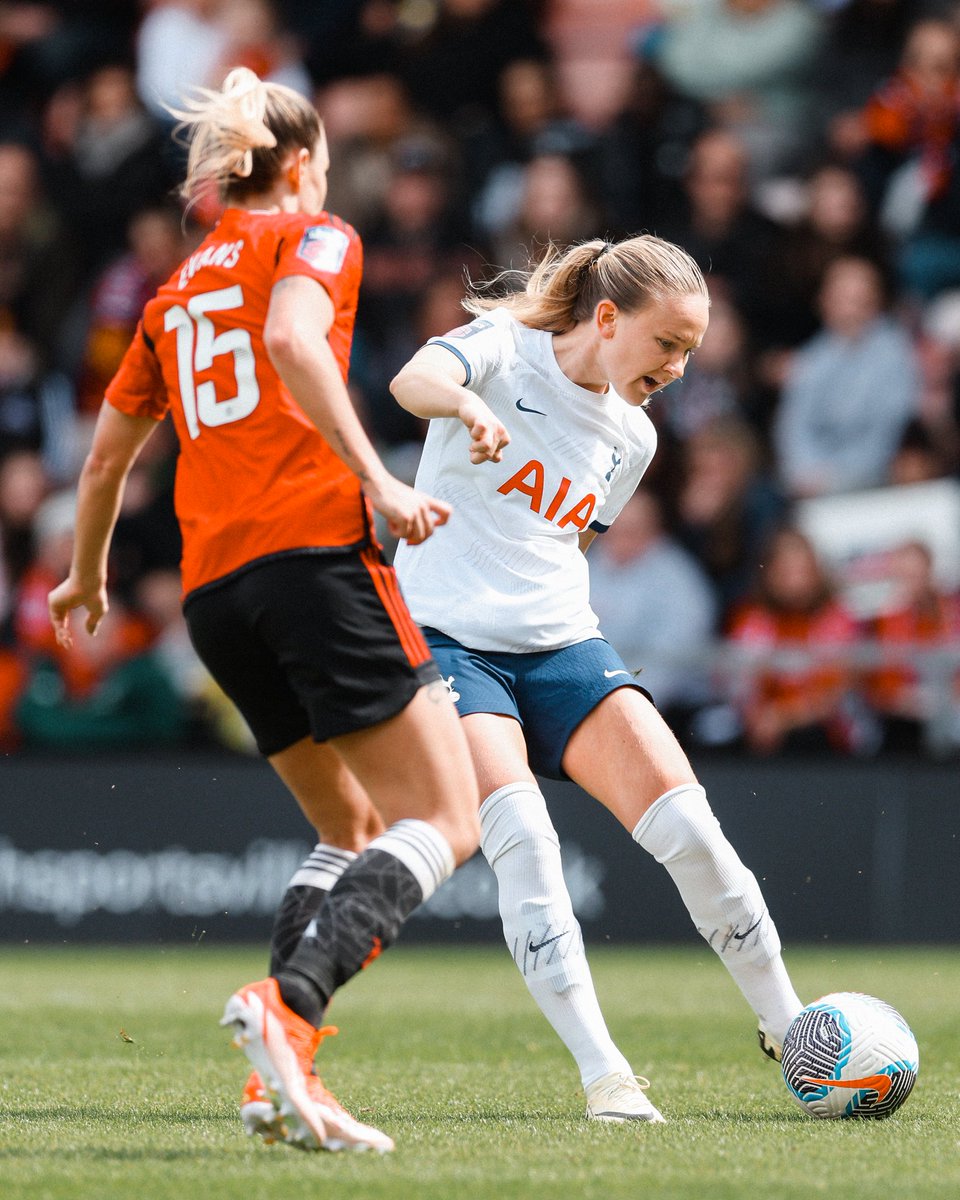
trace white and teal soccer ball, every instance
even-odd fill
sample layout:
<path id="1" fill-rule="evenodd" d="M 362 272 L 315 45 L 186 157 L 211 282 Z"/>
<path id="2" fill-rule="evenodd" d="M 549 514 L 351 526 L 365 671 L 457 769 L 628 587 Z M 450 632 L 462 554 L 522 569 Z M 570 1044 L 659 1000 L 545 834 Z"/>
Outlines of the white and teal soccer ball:
<path id="1" fill-rule="evenodd" d="M 903 1016 L 887 1003 L 862 993 L 842 992 L 827 995 L 806 1006 L 790 1024 L 782 1046 L 782 1073 L 790 1094 L 805 1111 L 818 1118 L 886 1118 L 905 1102 L 915 1083 L 919 1067 L 919 1053 L 915 1037 Z"/>

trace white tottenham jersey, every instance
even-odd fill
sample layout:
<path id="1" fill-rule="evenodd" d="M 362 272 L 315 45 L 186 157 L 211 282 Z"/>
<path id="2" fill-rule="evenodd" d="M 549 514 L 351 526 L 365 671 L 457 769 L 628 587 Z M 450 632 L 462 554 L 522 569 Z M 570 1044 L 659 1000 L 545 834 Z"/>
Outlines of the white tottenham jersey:
<path id="1" fill-rule="evenodd" d="M 430 420 L 415 486 L 453 506 L 450 520 L 420 546 L 399 545 L 395 562 L 405 597 L 416 622 L 435 628 L 472 649 L 523 653 L 562 647 L 601 635 L 589 603 L 588 567 L 577 541 L 582 529 L 605 530 L 627 504 L 656 449 L 656 432 L 646 413 L 611 390 L 601 395 L 575 385 L 562 373 L 555 358 L 551 334 L 522 325 L 504 309 L 497 309 L 430 342 L 453 352 L 467 368 L 466 386 L 482 397 L 512 437 L 500 463 L 469 463 L 470 433 L 457 417 Z"/>

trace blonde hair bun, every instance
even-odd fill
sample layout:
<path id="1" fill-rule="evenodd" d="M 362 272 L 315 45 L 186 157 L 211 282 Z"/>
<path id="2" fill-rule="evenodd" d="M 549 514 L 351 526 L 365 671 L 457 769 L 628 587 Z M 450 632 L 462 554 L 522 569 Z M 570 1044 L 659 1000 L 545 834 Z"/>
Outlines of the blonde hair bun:
<path id="1" fill-rule="evenodd" d="M 179 120 L 176 135 L 190 142 L 186 176 L 180 193 L 189 200 L 196 198 L 209 184 L 215 184 L 223 195 L 247 180 L 254 191 L 267 185 L 277 170 L 283 153 L 300 145 L 312 148 L 321 128 L 316 110 L 304 97 L 284 85 L 262 80 L 248 67 L 235 67 L 226 75 L 221 89 L 195 88 L 181 109 L 168 109 Z"/>

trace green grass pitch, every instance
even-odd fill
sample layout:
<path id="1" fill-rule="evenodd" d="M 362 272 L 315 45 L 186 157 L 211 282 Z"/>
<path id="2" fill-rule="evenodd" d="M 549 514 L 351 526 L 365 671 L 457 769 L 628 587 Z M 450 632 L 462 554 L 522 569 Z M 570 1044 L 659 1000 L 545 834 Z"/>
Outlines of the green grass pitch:
<path id="1" fill-rule="evenodd" d="M 348 1106 L 395 1137 L 398 1149 L 391 1157 L 309 1154 L 244 1138 L 236 1110 L 247 1062 L 216 1023 L 233 987 L 263 974 L 264 950 L 198 946 L 121 950 L 31 946 L 0 950 L 0 1193 L 4 1200 L 304 1200 L 507 1200 L 522 1199 L 786 1200 L 882 1194 L 908 1198 L 960 1197 L 960 955 L 955 948 L 806 948 L 786 954 L 799 991 L 807 1000 L 831 990 L 870 991 L 900 1008 L 915 1030 L 922 1054 L 919 1081 L 905 1107 L 885 1122 L 819 1122 L 803 1115 L 786 1094 L 778 1069 L 756 1049 L 753 1017 L 719 962 L 698 944 L 676 948 L 599 948 L 591 952 L 596 983 L 612 1033 L 637 1070 L 652 1080 L 651 1097 L 669 1120 L 664 1126 L 634 1128 L 588 1124 L 573 1062 L 536 1009 L 503 948 L 398 947 L 340 992 L 328 1016 L 342 1031 L 323 1045 L 318 1063 L 326 1081 Z"/>

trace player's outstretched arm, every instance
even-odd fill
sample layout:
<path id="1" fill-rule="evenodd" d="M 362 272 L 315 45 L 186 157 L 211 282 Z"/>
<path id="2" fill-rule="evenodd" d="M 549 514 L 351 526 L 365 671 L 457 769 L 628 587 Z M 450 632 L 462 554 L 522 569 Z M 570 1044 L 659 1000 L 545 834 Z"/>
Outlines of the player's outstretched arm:
<path id="1" fill-rule="evenodd" d="M 335 314 L 330 296 L 319 282 L 304 276 L 285 277 L 274 286 L 264 330 L 264 343 L 275 369 L 298 404 L 350 470 L 356 474 L 375 509 L 385 517 L 391 534 L 416 545 L 428 538 L 436 526 L 446 522 L 452 510 L 450 506 L 403 483 L 387 471 L 361 424 L 327 339 Z"/>
<path id="2" fill-rule="evenodd" d="M 425 346 L 403 367 L 390 384 L 390 390 L 401 407 L 422 419 L 457 418 L 464 424 L 471 436 L 470 461 L 476 465 L 485 461 L 500 462 L 504 448 L 510 440 L 507 430 L 486 404 L 477 394 L 465 387 L 466 373 L 462 363 L 443 346 Z"/>
<path id="3" fill-rule="evenodd" d="M 87 609 L 85 628 L 92 636 L 108 608 L 106 589 L 108 550 L 119 511 L 127 474 L 141 449 L 158 424 L 153 418 L 132 416 L 119 411 L 104 401 L 99 414 L 91 448 L 83 467 L 78 484 L 76 521 L 72 561 L 68 578 L 49 593 L 48 608 L 58 643 L 67 647 L 71 641 L 69 612 L 79 607 Z"/>

